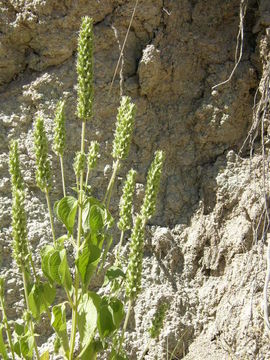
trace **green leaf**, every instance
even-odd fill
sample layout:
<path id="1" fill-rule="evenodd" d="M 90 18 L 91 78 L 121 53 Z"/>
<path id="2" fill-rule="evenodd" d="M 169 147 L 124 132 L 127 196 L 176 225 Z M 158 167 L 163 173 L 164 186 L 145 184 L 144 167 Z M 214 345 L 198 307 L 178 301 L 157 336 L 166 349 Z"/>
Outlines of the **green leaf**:
<path id="1" fill-rule="evenodd" d="M 61 259 L 59 250 L 54 250 L 50 255 L 48 261 L 48 269 L 50 278 L 58 284 L 60 285 L 61 284 L 61 280 L 58 269 L 61 263 Z"/>
<path id="2" fill-rule="evenodd" d="M 114 297 L 115 298 L 110 298 L 108 307 L 110 312 L 111 312 L 115 328 L 118 329 L 120 326 L 124 318 L 125 314 L 123 303 L 121 301 Z"/>
<path id="3" fill-rule="evenodd" d="M 37 283 L 39 284 L 34 284 L 28 296 L 28 298 L 30 310 L 34 318 L 38 318 L 42 313 L 46 311 L 47 307 L 51 305 L 51 304 L 54 300 L 56 292 L 55 288 L 48 283 Z"/>
<path id="4" fill-rule="evenodd" d="M 63 235 L 60 237 L 56 239 L 57 246 L 61 247 L 61 249 L 64 245 L 64 242 L 69 239 L 68 235 L 66 234 L 64 235 Z"/>
<path id="5" fill-rule="evenodd" d="M 120 267 L 112 266 L 106 271 L 104 283 L 103 285 L 106 286 L 108 283 L 120 278 L 124 279 L 125 278 L 125 274 Z"/>
<path id="6" fill-rule="evenodd" d="M 49 350 L 47 350 L 40 356 L 40 360 L 49 360 L 50 359 Z"/>
<path id="7" fill-rule="evenodd" d="M 87 233 L 90 229 L 92 233 L 96 233 L 110 228 L 114 224 L 114 220 L 110 213 L 101 202 L 93 197 L 88 197 L 84 203 L 83 207 L 82 220 L 82 224 L 84 233 Z"/>
<path id="8" fill-rule="evenodd" d="M 80 337 L 80 341 L 82 349 L 88 346 L 92 340 L 94 336 L 96 329 L 99 310 L 101 299 L 96 293 L 92 292 L 88 292 L 84 294 L 78 307 L 78 326 Z"/>
<path id="9" fill-rule="evenodd" d="M 13 345 L 15 353 L 22 359 L 31 360 L 33 359 L 34 345 L 34 337 L 29 329 L 27 324 L 22 324 L 18 322 L 15 322 L 14 324 L 13 341 Z"/>
<path id="10" fill-rule="evenodd" d="M 81 253 L 76 263 L 76 264 L 78 268 L 83 285 L 86 287 L 88 286 L 91 278 L 99 262 L 101 254 L 101 252 L 100 248 L 94 245 L 90 244 L 85 244 Z"/>
<path id="11" fill-rule="evenodd" d="M 97 324 L 100 337 L 103 339 L 106 337 L 107 337 L 112 334 L 115 329 L 114 323 L 113 320 L 112 315 L 108 308 L 108 306 L 106 303 L 101 305 L 99 314 L 98 315 L 98 320 Z"/>
<path id="12" fill-rule="evenodd" d="M 56 293 L 56 289 L 48 283 L 44 283 L 42 284 L 43 290 L 43 297 L 48 307 L 49 306 L 53 303 L 53 302 L 55 298 Z"/>
<path id="13" fill-rule="evenodd" d="M 67 196 L 63 198 L 58 202 L 57 202 L 55 206 L 54 205 L 54 210 L 58 219 L 66 226 L 67 230 L 71 233 L 73 233 L 73 229 L 75 221 L 77 211 L 78 203 L 77 199 L 71 196 Z"/>
<path id="14" fill-rule="evenodd" d="M 65 303 L 64 303 L 57 305 L 52 308 L 52 313 L 51 324 L 55 330 L 56 333 L 60 339 L 61 343 L 61 345 L 66 353 L 68 352 L 69 348 L 66 320 Z"/>
<path id="15" fill-rule="evenodd" d="M 49 279 L 51 283 L 56 283 L 65 287 L 68 291 L 72 291 L 72 281 L 68 264 L 67 260 L 66 251 L 65 249 L 56 249 L 52 246 L 48 245 L 43 249 L 41 253 L 42 265 L 42 269 L 45 276 Z"/>
<path id="16" fill-rule="evenodd" d="M 59 266 L 58 271 L 61 281 L 62 284 L 70 293 L 72 289 L 72 280 L 67 260 L 66 251 L 67 250 L 63 249 L 59 252 L 60 256 L 61 262 Z"/>
<path id="17" fill-rule="evenodd" d="M 123 349 L 122 352 L 121 354 L 118 353 L 118 349 L 114 349 L 113 347 L 109 360 L 129 360 L 127 356 L 123 354 Z"/>
<path id="18" fill-rule="evenodd" d="M 44 274 L 50 281 L 51 282 L 53 282 L 53 280 L 50 276 L 49 269 L 49 260 L 50 256 L 54 251 L 55 250 L 53 246 L 51 245 L 46 245 L 41 251 L 41 264 L 42 270 Z"/>
<path id="19" fill-rule="evenodd" d="M 110 336 L 115 330 L 119 329 L 122 321 L 125 315 L 124 308 L 122 302 L 116 298 L 110 298 L 104 297 L 101 304 L 100 309 L 98 316 L 98 328 L 101 339 Z"/>
<path id="20" fill-rule="evenodd" d="M 90 211 L 91 203 L 88 198 L 84 203 L 83 207 L 82 216 L 82 225 L 84 233 L 87 233 L 90 229 L 89 221 Z"/>
<path id="21" fill-rule="evenodd" d="M 2 332 L 4 328 L 4 325 L 0 325 L 0 353 L 2 356 L 4 360 L 8 360 L 8 357 L 6 348 L 3 338 L 3 334 Z"/>
<path id="22" fill-rule="evenodd" d="M 99 206 L 95 205 L 92 205 L 90 209 L 90 213 L 89 222 L 91 233 L 96 233 L 101 231 L 102 230 L 103 230 L 104 223 L 103 222 L 103 211 Z"/>
<path id="23" fill-rule="evenodd" d="M 83 355 L 79 355 L 79 359 L 82 360 L 87 360 L 91 359 L 92 360 L 96 360 L 97 356 L 97 354 L 103 350 L 104 350 L 101 341 L 97 340 L 92 340 L 90 344 L 83 349 L 81 353 Z"/>

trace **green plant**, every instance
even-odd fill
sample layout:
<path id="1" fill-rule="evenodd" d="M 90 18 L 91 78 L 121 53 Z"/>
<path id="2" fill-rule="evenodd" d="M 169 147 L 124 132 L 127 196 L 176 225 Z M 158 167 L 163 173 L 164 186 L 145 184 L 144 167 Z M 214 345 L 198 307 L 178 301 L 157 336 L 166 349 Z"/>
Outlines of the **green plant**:
<path id="1" fill-rule="evenodd" d="M 60 101 L 56 109 L 53 150 L 60 158 L 63 192 L 64 197 L 54 204 L 54 212 L 57 218 L 64 226 L 66 233 L 57 238 L 54 229 L 54 220 L 49 194 L 51 187 L 51 168 L 48 156 L 48 144 L 43 117 L 37 116 L 34 128 L 34 138 L 36 161 L 36 181 L 38 186 L 45 195 L 48 207 L 53 241 L 41 250 L 41 267 L 44 276 L 42 280 L 37 274 L 27 240 L 26 214 L 24 208 L 24 187 L 19 163 L 18 142 L 12 142 L 10 149 L 10 171 L 12 182 L 13 204 L 12 212 L 13 224 L 13 254 L 22 275 L 24 284 L 26 309 L 24 315 L 24 326 L 19 322 L 12 323 L 7 321 L 4 299 L 3 280 L 0 281 L 0 295 L 3 324 L 0 328 L 0 353 L 4 359 L 9 358 L 7 354 L 10 350 L 13 360 L 17 356 L 24 359 L 32 359 L 34 355 L 41 360 L 49 359 L 49 350 L 40 355 L 37 347 L 35 326 L 39 321 L 42 313 L 46 313 L 56 335 L 55 352 L 61 352 L 64 359 L 96 359 L 98 353 L 108 350 L 110 359 L 118 360 L 127 359 L 122 347 L 131 310 L 141 289 L 142 264 L 144 243 L 144 230 L 147 222 L 154 214 L 156 201 L 164 157 L 162 151 L 157 151 L 148 173 L 145 198 L 140 212 L 132 226 L 132 208 L 136 171 L 130 170 L 123 188 L 123 193 L 120 203 L 120 217 L 118 224 L 121 234 L 115 264 L 105 271 L 104 286 L 107 290 L 105 295 L 89 290 L 90 281 L 98 272 L 103 274 L 103 266 L 113 239 L 112 234 L 115 221 L 109 211 L 110 203 L 116 177 L 123 161 L 128 156 L 135 119 L 135 106 L 127 96 L 122 97 L 118 113 L 113 145 L 113 171 L 103 201 L 94 197 L 88 184 L 90 172 L 96 167 L 100 145 L 96 142 L 91 142 L 88 154 L 85 154 L 85 131 L 86 123 L 92 120 L 93 110 L 93 21 L 86 16 L 82 22 L 79 39 L 77 67 L 78 77 L 78 96 L 77 113 L 82 125 L 80 151 L 75 155 L 74 168 L 77 186 L 72 194 L 66 195 L 64 176 L 63 159 L 65 144 L 65 127 L 64 102 Z M 125 232 L 131 229 L 130 251 L 127 270 L 120 260 L 121 246 Z M 64 289 L 67 299 L 59 304 L 55 304 L 56 284 Z M 71 271 L 66 249 L 68 242 L 74 246 L 74 272 Z M 66 312 L 68 306 L 72 312 L 71 332 L 67 332 Z M 77 333 L 80 338 L 79 349 L 75 349 L 75 341 Z M 4 343 L 3 330 L 7 336 L 7 344 Z M 128 309 L 126 315 L 124 308 L 127 303 Z"/>

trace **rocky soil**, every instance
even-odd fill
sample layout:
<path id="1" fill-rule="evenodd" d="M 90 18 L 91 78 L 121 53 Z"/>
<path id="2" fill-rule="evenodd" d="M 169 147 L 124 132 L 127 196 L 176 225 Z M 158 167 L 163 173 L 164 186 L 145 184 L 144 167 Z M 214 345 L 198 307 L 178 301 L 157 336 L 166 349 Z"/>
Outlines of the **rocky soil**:
<path id="1" fill-rule="evenodd" d="M 140 0 L 124 52 L 123 91 L 137 103 L 136 129 L 129 159 L 121 170 L 120 179 L 131 165 L 140 173 L 136 190 L 140 199 L 146 172 L 155 150 L 161 147 L 166 153 L 166 163 L 162 182 L 157 214 L 148 228 L 144 265 L 143 291 L 139 298 L 129 330 L 129 347 L 130 359 L 136 359 L 148 341 L 146 330 L 159 303 L 167 299 L 171 306 L 159 343 L 151 345 L 146 359 L 167 359 L 167 352 L 174 352 L 175 359 L 270 359 L 269 331 L 264 326 L 262 300 L 266 263 L 269 190 L 268 159 L 270 108 L 269 94 L 258 111 L 253 107 L 269 87 L 270 39 L 270 5 L 268 0 L 249 0 L 244 25 L 244 42 L 242 59 L 230 82 L 213 90 L 213 86 L 229 77 L 234 65 L 236 40 L 239 27 L 240 0 Z M 93 17 L 95 25 L 95 119 L 87 128 L 87 140 L 98 140 L 101 144 L 102 157 L 92 183 L 95 193 L 100 196 L 106 184 L 111 162 L 110 153 L 116 110 L 119 103 L 119 76 L 115 81 L 110 95 L 109 89 L 119 54 L 118 42 L 122 43 L 127 30 L 135 1 L 126 0 L 0 0 L 0 273 L 6 275 L 8 314 L 13 319 L 20 313 L 23 306 L 21 276 L 16 272 L 11 255 L 11 199 L 8 169 L 8 144 L 11 139 L 19 138 L 24 179 L 27 185 L 27 204 L 29 239 L 38 263 L 40 248 L 50 240 L 49 220 L 44 198 L 35 185 L 32 137 L 34 118 L 39 111 L 44 116 L 50 142 L 52 138 L 53 116 L 57 101 L 63 96 L 67 104 L 68 146 L 65 159 L 68 187 L 74 182 L 72 167 L 74 153 L 79 147 L 80 125 L 75 115 L 76 101 L 76 43 L 81 16 L 88 15 Z M 55 201 L 61 193 L 59 166 L 56 157 L 52 154 L 55 187 L 52 196 Z M 51 336 L 49 325 L 44 321 L 40 343 Z M 117 186 L 113 207 L 115 211 L 121 187 Z M 264 135 L 265 150 L 264 159 L 262 149 Z M 106 164 L 105 178 L 103 171 Z"/>

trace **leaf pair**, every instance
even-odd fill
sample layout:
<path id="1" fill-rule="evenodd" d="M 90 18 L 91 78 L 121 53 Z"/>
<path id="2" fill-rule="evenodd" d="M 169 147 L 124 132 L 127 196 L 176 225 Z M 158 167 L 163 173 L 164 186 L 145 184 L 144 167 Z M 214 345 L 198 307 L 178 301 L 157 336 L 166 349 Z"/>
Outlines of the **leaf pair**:
<path id="1" fill-rule="evenodd" d="M 41 252 L 41 261 L 42 271 L 52 284 L 57 283 L 55 284 L 62 285 L 71 295 L 72 289 L 72 280 L 67 260 L 66 251 L 65 249 L 57 249 L 51 245 L 47 245 Z"/>
<path id="2" fill-rule="evenodd" d="M 82 349 L 81 354 L 82 355 L 81 360 L 85 359 L 94 358 L 95 350 L 102 345 L 93 340 L 96 330 L 98 330 L 101 339 L 104 343 L 105 338 L 113 334 L 115 330 L 119 329 L 119 328 L 124 316 L 124 311 L 123 304 L 116 298 L 108 298 L 106 297 L 102 298 L 94 292 L 87 292 L 82 297 L 78 310 L 78 325 Z M 93 357 L 89 357 L 91 353 Z"/>
<path id="3" fill-rule="evenodd" d="M 30 330 L 28 324 L 21 323 L 17 322 L 14 323 L 13 342 L 13 346 L 15 353 L 20 357 L 18 358 L 23 358 L 27 360 L 31 360 L 33 358 L 34 344 L 34 336 Z"/>
<path id="4" fill-rule="evenodd" d="M 30 310 L 34 318 L 37 319 L 42 313 L 47 311 L 48 307 L 52 304 L 55 298 L 56 292 L 55 288 L 48 283 L 43 283 L 39 282 L 39 283 L 33 285 L 33 286 L 28 296 L 28 301 Z"/>
<path id="5" fill-rule="evenodd" d="M 114 221 L 111 215 L 104 205 L 97 200 L 93 197 L 87 197 L 83 205 L 82 222 L 82 226 L 85 234 L 90 231 L 92 235 L 103 232 L 108 230 L 112 226 Z"/>

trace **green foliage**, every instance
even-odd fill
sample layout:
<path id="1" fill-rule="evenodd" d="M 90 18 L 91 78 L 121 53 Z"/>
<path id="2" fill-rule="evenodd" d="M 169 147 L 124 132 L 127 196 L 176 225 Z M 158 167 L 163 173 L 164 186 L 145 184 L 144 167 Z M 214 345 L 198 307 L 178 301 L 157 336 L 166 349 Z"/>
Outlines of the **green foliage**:
<path id="1" fill-rule="evenodd" d="M 29 307 L 32 314 L 34 318 L 39 318 L 42 313 L 46 312 L 48 307 L 52 304 L 55 298 L 56 292 L 56 291 L 55 287 L 54 287 L 48 283 L 43 283 L 39 282 L 41 283 L 34 284 L 28 296 Z"/>
<path id="2" fill-rule="evenodd" d="M 141 211 L 136 217 L 135 224 L 132 228 L 132 211 L 136 172 L 133 168 L 128 172 L 119 206 L 120 210 L 118 223 L 109 211 L 111 197 L 121 163 L 128 155 L 134 126 L 135 106 L 127 95 L 122 98 L 118 113 L 112 153 L 113 163 L 113 171 L 103 201 L 92 196 L 88 182 L 88 174 L 96 165 L 99 154 L 99 143 L 91 141 L 87 157 L 84 153 L 85 122 L 93 117 L 93 21 L 86 16 L 82 23 L 79 37 L 77 67 L 78 77 L 78 96 L 77 113 L 82 122 L 81 150 L 76 155 L 74 165 L 77 185 L 73 193 L 66 195 L 62 157 L 64 153 L 65 143 L 65 125 L 64 102 L 60 101 L 56 109 L 54 133 L 53 150 L 60 158 L 63 191 L 64 197 L 54 203 L 54 213 L 56 218 L 63 226 L 64 233 L 57 240 L 55 236 L 53 215 L 50 204 L 49 191 L 51 187 L 51 170 L 48 155 L 48 143 L 43 120 L 39 115 L 36 119 L 34 130 L 34 139 L 36 162 L 36 181 L 41 191 L 45 192 L 52 231 L 52 243 L 48 238 L 48 244 L 41 249 L 41 267 L 44 277 L 40 277 L 28 248 L 23 183 L 19 163 L 18 142 L 14 141 L 10 146 L 10 169 L 13 198 L 12 212 L 13 246 L 14 257 L 22 273 L 26 305 L 23 319 L 12 324 L 10 329 L 4 308 L 4 297 L 3 282 L 0 278 L 0 295 L 3 324 L 0 325 L 0 354 L 4 360 L 8 359 L 8 353 L 12 352 L 12 359 L 15 360 L 15 354 L 22 359 L 36 359 L 49 360 L 49 354 L 47 350 L 40 356 L 37 348 L 35 326 L 39 323 L 42 314 L 47 313 L 56 336 L 55 351 L 68 360 L 75 360 L 75 341 L 77 331 L 80 337 L 79 352 L 76 356 L 76 360 L 96 359 L 98 354 L 108 350 L 110 359 L 119 360 L 127 360 L 122 345 L 131 310 L 141 289 L 142 267 L 144 244 L 144 233 L 146 222 L 154 213 L 164 154 L 158 150 L 148 172 L 145 197 Z M 119 246 L 124 238 L 124 232 L 132 229 L 127 268 L 125 263 L 121 263 L 116 253 L 115 265 L 104 271 L 104 266 L 113 242 L 113 227 L 117 224 L 121 232 Z M 97 276 L 103 278 L 103 288 L 99 292 L 89 291 L 91 280 Z M 67 298 L 59 304 L 55 302 L 58 286 L 63 289 Z M 67 331 L 67 307 L 72 310 L 72 320 L 71 333 Z M 156 332 L 164 317 L 160 315 L 153 324 Z M 72 244 L 75 251 L 67 253 L 66 243 Z M 124 312 L 127 304 L 129 304 L 127 313 Z M 112 253 L 109 258 L 112 264 Z M 4 341 L 8 337 L 8 344 Z"/>
<path id="3" fill-rule="evenodd" d="M 80 337 L 81 345 L 82 349 L 88 347 L 95 334 L 96 329 L 97 327 L 98 315 L 100 311 L 100 307 L 101 299 L 96 293 L 87 291 L 83 296 L 78 308 L 78 326 Z"/>
<path id="4" fill-rule="evenodd" d="M 51 324 L 55 331 L 60 341 L 61 347 L 63 348 L 64 354 L 68 355 L 69 351 L 69 346 L 67 330 L 66 318 L 66 314 L 65 303 L 60 303 L 62 304 L 56 305 L 52 308 L 52 311 Z"/>
<path id="5" fill-rule="evenodd" d="M 0 326 L 0 353 L 2 356 L 4 360 L 8 360 L 8 356 L 6 347 L 4 341 L 3 336 L 3 332 L 4 326 L 2 323 Z"/>
<path id="6" fill-rule="evenodd" d="M 44 125 L 44 121 L 42 117 L 38 116 L 36 119 L 34 131 L 34 143 L 35 147 L 36 165 L 36 181 L 39 188 L 44 192 L 51 187 L 51 172 L 50 163 L 48 157 L 48 142 L 46 134 Z"/>
<path id="7" fill-rule="evenodd" d="M 73 234 L 74 223 L 75 225 L 75 220 L 77 212 L 78 204 L 78 200 L 76 199 L 72 196 L 66 196 L 56 203 L 54 207 L 54 211 L 58 219 L 59 220 L 64 224 L 69 233 Z"/>

